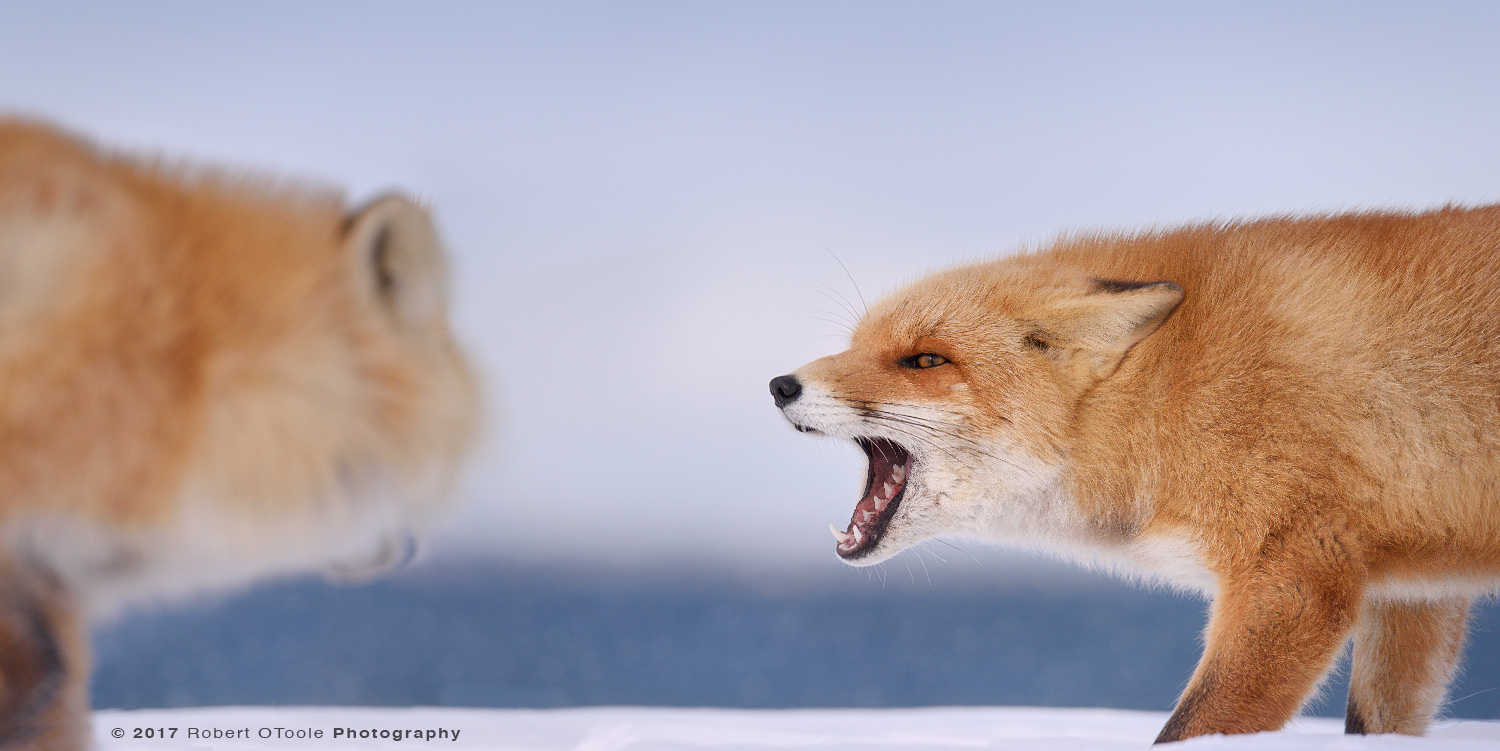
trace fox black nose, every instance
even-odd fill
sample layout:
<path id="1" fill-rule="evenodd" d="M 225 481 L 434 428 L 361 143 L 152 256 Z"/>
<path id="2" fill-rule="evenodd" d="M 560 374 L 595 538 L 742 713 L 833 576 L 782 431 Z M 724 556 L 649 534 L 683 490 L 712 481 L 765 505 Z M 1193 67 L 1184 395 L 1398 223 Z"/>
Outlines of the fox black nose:
<path id="1" fill-rule="evenodd" d="M 777 407 L 781 408 L 797 400 L 801 393 L 802 387 L 799 381 L 794 376 L 785 375 L 774 378 L 770 382 L 770 390 Z"/>

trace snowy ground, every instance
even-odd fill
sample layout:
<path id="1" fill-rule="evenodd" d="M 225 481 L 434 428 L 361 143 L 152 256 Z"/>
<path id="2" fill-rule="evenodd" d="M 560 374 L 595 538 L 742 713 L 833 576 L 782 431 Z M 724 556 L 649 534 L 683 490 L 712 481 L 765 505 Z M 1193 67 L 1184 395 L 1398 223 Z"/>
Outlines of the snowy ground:
<path id="1" fill-rule="evenodd" d="M 545 710 L 418 708 L 243 707 L 95 712 L 95 736 L 100 750 L 213 749 L 390 749 L 426 747 L 504 751 L 763 751 L 933 751 L 955 749 L 1102 751 L 1147 748 L 1166 718 L 1164 713 L 1111 710 L 1027 708 L 938 708 L 883 710 L 759 710 L 608 708 Z M 1500 722 L 1451 721 L 1439 723 L 1427 738 L 1342 736 L 1340 720 L 1305 719 L 1283 732 L 1250 736 L 1198 738 L 1175 747 L 1188 751 L 1204 749 L 1285 749 L 1289 751 L 1384 749 L 1439 749 L 1457 751 L 1500 749 Z M 348 738 L 350 729 L 357 734 L 368 731 L 449 732 L 449 738 Z"/>

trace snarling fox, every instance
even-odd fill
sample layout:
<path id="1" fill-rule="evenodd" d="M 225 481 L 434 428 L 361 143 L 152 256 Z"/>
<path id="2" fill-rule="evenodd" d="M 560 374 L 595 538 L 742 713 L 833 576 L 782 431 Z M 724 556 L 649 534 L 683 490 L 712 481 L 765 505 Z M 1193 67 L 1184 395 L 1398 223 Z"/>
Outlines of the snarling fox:
<path id="1" fill-rule="evenodd" d="M 965 535 L 1038 547 L 1208 594 L 1214 600 L 1202 659 L 1158 740 L 1277 729 L 1295 713 L 1352 638 L 1352 670 L 1346 724 L 1349 733 L 1423 733 L 1443 699 L 1462 649 L 1470 603 L 1500 585 L 1500 207 L 1446 208 L 1425 213 L 1365 213 L 1204 224 L 1166 231 L 1072 236 L 1035 251 L 931 275 L 870 308 L 844 350 L 770 382 L 775 403 L 798 430 L 855 442 L 870 458 L 865 490 L 847 527 L 833 529 L 839 557 L 868 566 L 935 535 Z"/>

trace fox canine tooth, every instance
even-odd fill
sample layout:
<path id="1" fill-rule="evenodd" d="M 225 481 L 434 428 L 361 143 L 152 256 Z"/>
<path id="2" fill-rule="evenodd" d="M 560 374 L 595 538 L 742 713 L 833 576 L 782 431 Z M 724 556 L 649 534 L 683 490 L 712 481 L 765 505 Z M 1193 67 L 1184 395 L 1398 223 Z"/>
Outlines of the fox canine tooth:
<path id="1" fill-rule="evenodd" d="M 829 527 L 837 542 L 841 545 L 845 544 L 853 536 L 839 530 L 830 523 Z"/>

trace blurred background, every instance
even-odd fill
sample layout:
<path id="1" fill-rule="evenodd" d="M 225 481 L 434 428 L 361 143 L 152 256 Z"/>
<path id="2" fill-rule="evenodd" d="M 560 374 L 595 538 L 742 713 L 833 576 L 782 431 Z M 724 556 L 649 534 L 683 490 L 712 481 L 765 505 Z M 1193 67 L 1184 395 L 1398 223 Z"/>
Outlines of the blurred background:
<path id="1" fill-rule="evenodd" d="M 313 579 L 275 582 L 213 599 L 140 608 L 98 631 L 97 707 L 223 704 L 880 706 L 996 703 L 1169 708 L 1197 658 L 1204 603 L 960 539 L 927 545 L 870 571 L 837 563 L 826 525 L 845 525 L 863 480 L 863 459 L 853 447 L 809 439 L 788 429 L 770 404 L 767 380 L 839 347 L 862 303 L 930 270 L 1038 244 L 1067 229 L 1157 226 L 1217 217 L 1500 200 L 1500 6 L 1492 3 L 1030 3 L 734 2 L 340 3 L 298 2 L 0 3 L 0 111 L 43 117 L 122 149 L 182 156 L 344 187 L 353 202 L 395 187 L 430 201 L 455 259 L 455 326 L 489 385 L 490 429 L 425 563 L 374 586 L 339 589 Z M 1500 718 L 1500 619 L 1484 604 L 1452 715 Z M 1317 711 L 1341 716 L 1343 693 L 1335 688 Z"/>

